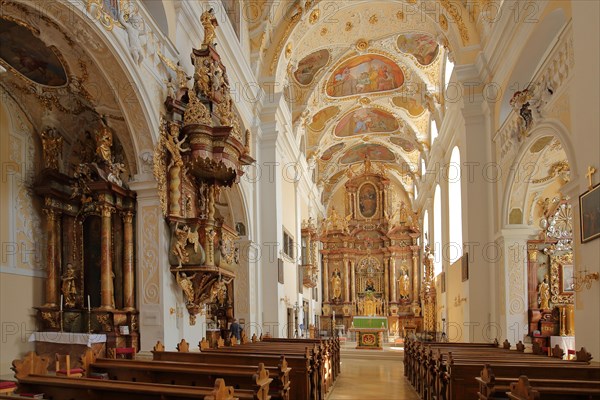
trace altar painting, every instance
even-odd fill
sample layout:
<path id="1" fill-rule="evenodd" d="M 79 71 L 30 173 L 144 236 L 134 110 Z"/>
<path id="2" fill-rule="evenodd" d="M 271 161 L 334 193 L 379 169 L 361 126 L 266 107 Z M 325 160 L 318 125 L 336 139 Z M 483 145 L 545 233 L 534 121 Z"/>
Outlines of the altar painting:
<path id="1" fill-rule="evenodd" d="M 21 74 L 32 81 L 47 86 L 64 86 L 67 82 L 67 75 L 65 70 L 57 55 L 28 29 L 12 21 L 5 20 L 0 18 L 0 56 L 8 65 Z"/>
<path id="2" fill-rule="evenodd" d="M 298 68 L 294 72 L 294 76 L 298 83 L 305 85 L 309 85 L 313 80 L 316 74 L 329 62 L 330 54 L 327 49 L 323 49 L 310 54 L 303 58 L 298 64 Z"/>
<path id="3" fill-rule="evenodd" d="M 334 97 L 341 97 L 353 95 L 393 90 L 401 87 L 404 82 L 404 75 L 399 66 L 391 60 L 385 57 L 378 55 L 369 54 L 355 57 L 348 60 L 338 67 L 329 79 L 327 86 L 327 95 Z"/>
<path id="4" fill-rule="evenodd" d="M 407 34 L 403 34 L 398 37 L 397 44 L 400 51 L 413 55 L 421 65 L 430 65 L 436 58 L 439 52 L 439 45 L 431 35 L 416 33 L 409 33 Z"/>
<path id="5" fill-rule="evenodd" d="M 377 191 L 374 185 L 367 183 L 362 186 L 359 191 L 359 203 L 360 211 L 362 216 L 368 218 L 373 217 L 376 212 L 377 208 Z"/>
<path id="6" fill-rule="evenodd" d="M 349 113 L 342 118 L 335 129 L 335 135 L 339 137 L 346 137 L 368 133 L 390 133 L 399 129 L 399 124 L 394 116 L 387 112 L 373 108 L 361 108 Z"/>
<path id="7" fill-rule="evenodd" d="M 363 161 L 366 159 L 373 161 L 394 161 L 396 156 L 388 149 L 380 145 L 367 143 L 357 145 L 347 151 L 341 159 L 340 162 L 343 164 L 350 164 Z"/>

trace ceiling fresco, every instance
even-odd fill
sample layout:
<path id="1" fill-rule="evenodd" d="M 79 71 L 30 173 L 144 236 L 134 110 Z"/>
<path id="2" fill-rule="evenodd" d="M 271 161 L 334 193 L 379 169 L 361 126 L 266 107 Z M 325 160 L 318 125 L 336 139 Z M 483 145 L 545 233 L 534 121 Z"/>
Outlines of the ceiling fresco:
<path id="1" fill-rule="evenodd" d="M 10 20 L 0 18 L 0 57 L 14 70 L 34 82 L 46 86 L 64 86 L 67 82 L 67 73 L 62 63 L 59 58 L 60 54 L 58 51 L 49 47 L 41 40 L 34 35 L 31 30 L 22 25 Z"/>
<path id="2" fill-rule="evenodd" d="M 385 111 L 374 108 L 360 108 L 347 114 L 341 118 L 334 131 L 335 136 L 340 137 L 347 137 L 370 133 L 390 133 L 394 132 L 400 128 L 398 121 L 393 115 Z"/>
<path id="3" fill-rule="evenodd" d="M 426 66 L 432 64 L 439 53 L 439 46 L 434 37 L 428 34 L 414 33 L 408 33 L 406 34 L 402 34 L 398 37 L 397 44 L 400 51 L 414 56 L 419 63 Z"/>
<path id="4" fill-rule="evenodd" d="M 326 92 L 330 97 L 340 97 L 394 90 L 400 87 L 404 82 L 404 74 L 398 65 L 388 58 L 379 55 L 371 54 L 367 54 L 354 57 L 346 61 L 336 68 L 328 81 Z"/>
<path id="5" fill-rule="evenodd" d="M 293 127 L 306 137 L 306 157 L 317 157 L 315 182 L 324 186 L 324 201 L 337 190 L 330 186 L 335 182 L 336 188 L 343 187 L 344 176 L 339 167 L 363 160 L 364 156 L 373 157 L 372 164 L 387 168 L 403 186 L 407 193 L 413 193 L 414 173 L 409 171 L 410 179 L 404 179 L 407 170 L 418 171 L 421 157 L 426 158 L 430 148 L 430 122 L 433 117 L 439 122 L 444 116 L 443 94 L 445 63 L 449 54 L 459 62 L 460 55 L 450 50 L 477 43 L 479 38 L 475 25 L 460 15 L 469 15 L 462 2 L 434 1 L 439 9 L 439 19 L 408 12 L 416 1 L 342 0 L 331 2 L 300 0 L 285 5 L 258 1 L 257 22 L 251 26 L 251 42 L 256 70 L 260 70 L 274 82 L 287 82 L 295 101 L 290 104 Z"/>
<path id="6" fill-rule="evenodd" d="M 326 49 L 322 49 L 311 54 L 305 57 L 299 62 L 298 67 L 294 73 L 295 80 L 302 85 L 306 85 L 311 84 L 316 74 L 326 65 L 327 65 L 330 59 L 330 52 Z"/>
<path id="7" fill-rule="evenodd" d="M 345 164 L 351 164 L 364 161 L 366 159 L 373 161 L 395 161 L 395 154 L 388 148 L 378 144 L 359 144 L 346 151 L 340 159 L 340 163 Z"/>

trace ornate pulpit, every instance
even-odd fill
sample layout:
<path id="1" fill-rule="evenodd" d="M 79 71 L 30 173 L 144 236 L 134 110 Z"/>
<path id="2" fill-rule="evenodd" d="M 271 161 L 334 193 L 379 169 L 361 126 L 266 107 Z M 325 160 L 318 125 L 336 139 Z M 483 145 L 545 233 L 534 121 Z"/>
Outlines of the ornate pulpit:
<path id="1" fill-rule="evenodd" d="M 233 290 L 235 274 L 238 263 L 237 232 L 232 226 L 228 226 L 217 206 L 223 188 L 234 185 L 243 173 L 242 167 L 254 162 L 250 155 L 250 130 L 242 131 L 240 121 L 234 108 L 226 70 L 214 45 L 216 21 L 211 11 L 206 11 L 201 18 L 206 34 L 200 49 L 192 49 L 191 58 L 195 69 L 192 88 L 188 84 L 189 78 L 180 67 L 173 65 L 178 77 L 177 91 L 172 91 L 165 102 L 168 113 L 161 123 L 160 138 L 154 154 L 154 174 L 158 182 L 163 212 L 171 231 L 169 257 L 170 269 L 183 293 L 191 325 L 195 324 L 196 315 L 207 314 L 219 328 L 226 327 L 233 317 Z"/>

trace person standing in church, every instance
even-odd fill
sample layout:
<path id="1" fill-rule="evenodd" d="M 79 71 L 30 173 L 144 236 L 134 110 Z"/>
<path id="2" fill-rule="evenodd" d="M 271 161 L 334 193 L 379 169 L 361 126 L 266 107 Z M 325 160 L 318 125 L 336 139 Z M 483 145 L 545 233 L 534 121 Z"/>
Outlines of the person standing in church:
<path id="1" fill-rule="evenodd" d="M 237 319 L 234 319 L 230 327 L 231 337 L 235 337 L 239 344 L 241 341 L 241 333 L 242 329 L 238 322 L 237 323 Z"/>

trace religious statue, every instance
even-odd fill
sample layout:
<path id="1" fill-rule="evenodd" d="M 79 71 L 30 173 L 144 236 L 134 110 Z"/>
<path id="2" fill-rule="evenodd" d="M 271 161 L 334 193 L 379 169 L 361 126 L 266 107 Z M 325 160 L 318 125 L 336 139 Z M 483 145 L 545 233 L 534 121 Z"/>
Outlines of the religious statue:
<path id="1" fill-rule="evenodd" d="M 216 36 L 215 29 L 218 25 L 217 19 L 216 19 L 214 14 L 214 10 L 212 8 L 202 13 L 200 19 L 202 24 L 204 28 L 204 37 L 202 45 L 205 46 L 213 46 Z"/>
<path id="2" fill-rule="evenodd" d="M 401 298 L 407 298 L 409 297 L 410 289 L 410 279 L 409 279 L 407 267 L 404 264 L 401 268 L 401 275 L 398 280 L 399 288 L 399 294 Z"/>
<path id="3" fill-rule="evenodd" d="M 196 274 L 189 277 L 184 273 L 180 272 L 176 274 L 176 279 L 178 284 L 181 288 L 183 292 L 186 302 L 186 304 L 193 304 L 195 297 L 194 293 L 194 289 L 192 281 L 195 278 Z"/>
<path id="4" fill-rule="evenodd" d="M 61 290 L 64 297 L 65 306 L 71 308 L 75 306 L 77 291 L 75 283 L 75 271 L 72 264 L 68 263 L 66 267 L 66 270 L 62 279 L 62 285 Z"/>
<path id="5" fill-rule="evenodd" d="M 332 282 L 333 295 L 333 299 L 337 299 L 341 298 L 342 291 L 342 287 L 341 276 L 339 269 L 335 268 L 337 269 L 332 273 L 331 283 Z"/>
<path id="6" fill-rule="evenodd" d="M 189 228 L 186 224 L 182 229 L 178 222 L 175 227 L 175 231 L 176 241 L 173 250 L 173 254 L 177 257 L 178 261 L 178 268 L 182 268 L 182 263 L 187 263 L 189 260 L 189 255 L 185 247 L 186 247 L 188 241 L 189 233 Z"/>
<path id="7" fill-rule="evenodd" d="M 101 118 L 102 124 L 100 129 L 96 133 L 96 153 L 101 160 L 107 165 L 112 165 L 112 150 L 113 140 L 112 131 L 107 125 L 104 117 Z"/>
<path id="8" fill-rule="evenodd" d="M 50 128 L 43 131 L 41 135 L 42 139 L 44 167 L 57 170 L 59 169 L 59 163 L 62 150 L 63 137 L 54 129 Z"/>
<path id="9" fill-rule="evenodd" d="M 543 280 L 539 285 L 538 291 L 539 295 L 540 309 L 545 310 L 551 309 L 550 308 L 549 304 L 550 296 L 550 291 L 548 281 L 548 276 L 546 273 Z"/>

